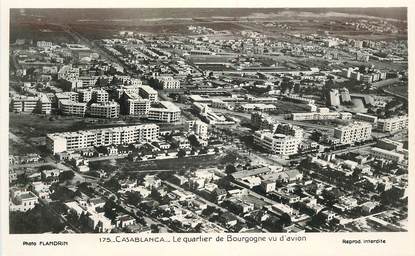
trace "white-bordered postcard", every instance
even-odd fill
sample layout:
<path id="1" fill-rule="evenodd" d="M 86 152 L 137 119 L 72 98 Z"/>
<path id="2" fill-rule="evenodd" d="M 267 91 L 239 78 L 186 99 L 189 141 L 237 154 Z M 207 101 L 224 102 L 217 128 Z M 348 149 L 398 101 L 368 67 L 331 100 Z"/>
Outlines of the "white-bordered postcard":
<path id="1" fill-rule="evenodd" d="M 323 1 L 282 3 L 278 1 L 180 1 L 164 2 L 64 1 L 2 1 L 1 16 L 1 107 L 2 111 L 1 140 L 1 255 L 118 255 L 253 255 L 258 253 L 304 255 L 415 255 L 413 180 L 413 106 L 410 101 L 413 90 L 414 6 L 408 1 L 350 1 L 340 4 Z"/>

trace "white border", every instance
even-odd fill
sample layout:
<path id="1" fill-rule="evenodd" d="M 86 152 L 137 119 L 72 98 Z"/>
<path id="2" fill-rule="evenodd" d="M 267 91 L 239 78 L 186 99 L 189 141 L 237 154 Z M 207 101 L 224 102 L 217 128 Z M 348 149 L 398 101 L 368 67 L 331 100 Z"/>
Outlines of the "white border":
<path id="1" fill-rule="evenodd" d="M 327 7 L 408 7 L 408 30 L 409 58 L 409 106 L 412 106 L 414 75 L 414 55 L 413 50 L 415 32 L 414 27 L 414 5 L 412 1 L 361 0 L 335 2 L 329 0 L 307 1 L 293 0 L 289 1 L 227 0 L 194 1 L 192 0 L 146 1 L 82 0 L 59 1 L 45 0 L 28 1 L 18 0 L 6 0 L 1 2 L 1 19 L 0 76 L 1 86 L 0 101 L 2 121 L 0 125 L 0 145 L 4 145 L 0 150 L 0 183 L 0 195 L 1 211 L 0 226 L 1 230 L 0 245 L 1 255 L 46 255 L 50 254 L 65 255 L 83 255 L 87 254 L 96 255 L 130 254 L 139 255 L 153 255 L 158 254 L 181 255 L 185 254 L 196 255 L 226 254 L 231 255 L 254 255 L 261 253 L 268 255 L 282 254 L 301 255 L 415 255 L 414 200 L 414 182 L 413 145 L 409 144 L 410 155 L 409 176 L 409 232 L 401 233 L 328 233 L 306 234 L 308 242 L 302 243 L 278 243 L 256 244 L 231 243 L 223 244 L 216 243 L 204 244 L 155 244 L 105 244 L 97 242 L 100 235 L 88 234 L 64 235 L 8 235 L 8 146 L 8 82 L 9 8 L 141 8 L 175 7 L 216 8 L 250 8 L 275 8 L 294 7 L 303 8 L 314 7 L 318 8 Z M 41 240 L 46 242 L 49 238 L 56 241 L 58 237 L 69 242 L 69 246 L 63 247 L 21 247 L 22 241 Z M 358 245 L 352 246 L 341 243 L 341 239 L 379 239 L 377 238 L 387 239 L 387 245 Z M 409 135 L 411 143 L 413 139 L 414 117 L 414 111 L 410 108 Z M 166 233 L 166 237 L 173 236 Z"/>

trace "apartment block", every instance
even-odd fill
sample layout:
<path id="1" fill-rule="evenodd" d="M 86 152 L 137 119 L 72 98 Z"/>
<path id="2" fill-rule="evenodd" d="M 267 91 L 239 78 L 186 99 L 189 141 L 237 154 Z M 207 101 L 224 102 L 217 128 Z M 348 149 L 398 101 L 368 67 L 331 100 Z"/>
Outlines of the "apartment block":
<path id="1" fill-rule="evenodd" d="M 378 117 L 366 114 L 360 113 L 358 113 L 353 117 L 357 120 L 359 120 L 371 123 L 377 123 L 378 119 Z"/>
<path id="2" fill-rule="evenodd" d="M 89 108 L 89 114 L 94 117 L 113 118 L 117 118 L 119 117 L 120 107 L 118 103 L 114 102 L 106 102 L 104 103 L 92 103 Z"/>
<path id="3" fill-rule="evenodd" d="M 141 125 L 120 127 L 116 127 L 100 129 L 87 130 L 75 132 L 54 133 L 46 135 L 46 144 L 48 149 L 55 154 L 56 153 L 67 151 L 73 151 L 95 146 L 104 146 L 136 143 L 141 142 L 153 141 L 157 139 L 159 134 L 159 127 L 154 124 Z"/>
<path id="4" fill-rule="evenodd" d="M 47 98 L 46 94 L 41 94 L 39 98 L 38 105 L 39 112 L 43 114 L 50 114 L 51 112 L 51 106 L 52 104 L 48 97 Z"/>
<path id="5" fill-rule="evenodd" d="M 406 115 L 402 115 L 404 116 L 399 116 L 387 119 L 379 119 L 378 122 L 377 129 L 383 132 L 396 132 L 408 128 L 408 116 Z"/>
<path id="6" fill-rule="evenodd" d="M 101 89 L 99 90 L 93 90 L 92 93 L 92 100 L 96 103 L 104 103 L 109 101 L 109 95 L 107 91 Z"/>
<path id="7" fill-rule="evenodd" d="M 135 99 L 128 99 L 127 102 L 128 114 L 131 115 L 141 117 L 147 117 L 150 109 L 150 100 L 146 99 L 143 99 L 137 98 Z"/>
<path id="8" fill-rule="evenodd" d="M 78 95 L 78 99 L 80 102 L 84 102 L 88 103 L 92 98 L 92 94 L 93 90 L 91 89 L 80 89 L 82 90 L 77 90 L 79 97 Z"/>
<path id="9" fill-rule="evenodd" d="M 158 97 L 158 92 L 151 87 L 146 85 L 141 85 L 139 89 L 139 96 L 140 96 L 145 99 L 148 99 L 152 102 L 156 102 Z"/>
<path id="10" fill-rule="evenodd" d="M 180 81 L 170 76 L 162 76 L 156 78 L 158 85 L 163 89 L 180 89 Z"/>
<path id="11" fill-rule="evenodd" d="M 152 120 L 164 122 L 174 122 L 179 121 L 179 120 L 181 116 L 181 110 L 177 106 L 172 103 L 168 101 L 160 101 L 152 105 L 149 110 L 147 119 Z"/>
<path id="12" fill-rule="evenodd" d="M 202 121 L 198 120 L 194 120 L 192 121 L 187 121 L 185 124 L 185 130 L 190 133 L 192 133 L 198 136 L 202 139 L 207 139 L 208 137 L 208 124 Z"/>
<path id="13" fill-rule="evenodd" d="M 66 66 L 62 66 L 62 67 L 58 72 L 58 79 L 63 79 L 69 81 L 77 80 L 79 77 L 80 72 L 79 68 L 74 68 L 70 65 L 64 65 Z"/>
<path id="14" fill-rule="evenodd" d="M 22 112 L 27 113 L 32 113 L 36 111 L 38 106 L 39 97 L 33 97 L 20 96 L 12 98 L 11 104 L 11 108 L 13 112 L 17 112 L 18 113 Z"/>
<path id="15" fill-rule="evenodd" d="M 387 160 L 400 162 L 404 160 L 404 154 L 403 154 L 396 152 L 379 148 L 375 147 L 370 149 L 370 154 L 373 156 L 377 158 L 385 159 Z"/>
<path id="16" fill-rule="evenodd" d="M 279 155 L 283 156 L 287 156 L 295 154 L 298 152 L 298 147 L 301 140 L 293 136 L 281 134 L 275 134 L 268 130 L 259 130 L 254 133 L 254 143 L 262 148 L 268 152 Z"/>
<path id="17" fill-rule="evenodd" d="M 331 89 L 328 93 L 328 95 L 327 100 L 328 100 L 327 104 L 330 106 L 339 106 L 340 104 L 340 97 L 339 90 L 335 89 Z"/>
<path id="18" fill-rule="evenodd" d="M 251 115 L 251 123 L 253 127 L 261 129 L 267 129 L 271 130 L 272 124 L 274 123 L 274 119 L 273 121 L 272 117 L 265 113 L 259 112 L 253 112 Z"/>
<path id="19" fill-rule="evenodd" d="M 334 138 L 339 139 L 340 144 L 351 144 L 355 142 L 359 142 L 369 140 L 371 137 L 371 132 L 372 128 L 371 124 L 364 122 L 355 122 L 353 123 L 342 127 L 336 128 L 334 130 Z"/>
<path id="20" fill-rule="evenodd" d="M 58 107 L 58 108 L 60 107 L 59 102 L 63 100 L 67 100 L 77 102 L 79 98 L 79 96 L 77 92 L 63 92 L 61 93 L 55 93 L 54 105 Z"/>
<path id="21" fill-rule="evenodd" d="M 82 102 L 78 102 L 69 100 L 60 100 L 59 103 L 59 108 L 62 114 L 64 115 L 68 115 L 81 116 L 81 117 L 85 116 L 85 115 L 87 108 L 87 103 Z"/>

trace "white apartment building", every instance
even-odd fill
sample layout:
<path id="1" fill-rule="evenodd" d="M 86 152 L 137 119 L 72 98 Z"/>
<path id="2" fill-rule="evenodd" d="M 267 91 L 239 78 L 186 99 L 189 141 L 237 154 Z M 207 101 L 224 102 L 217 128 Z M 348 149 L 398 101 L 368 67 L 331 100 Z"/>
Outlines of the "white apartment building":
<path id="1" fill-rule="evenodd" d="M 272 117 L 267 114 L 259 112 L 255 112 L 251 114 L 251 123 L 252 125 L 260 130 L 269 130 L 274 133 L 278 133 L 293 136 L 299 139 L 303 139 L 303 129 L 297 126 L 285 123 L 281 123 L 276 121 L 272 119 Z"/>
<path id="2" fill-rule="evenodd" d="M 338 141 L 342 144 L 352 144 L 355 142 L 359 142 L 368 140 L 371 138 L 371 134 L 372 128 L 371 124 L 363 122 L 355 122 L 348 125 L 334 129 L 334 138 L 340 140 Z"/>
<path id="3" fill-rule="evenodd" d="M 146 99 L 142 99 L 136 98 L 138 99 L 128 99 L 127 102 L 129 116 L 130 115 L 141 117 L 145 117 L 148 116 L 149 111 L 150 107 L 150 100 Z"/>
<path id="4" fill-rule="evenodd" d="M 240 109 L 245 112 L 255 111 L 271 111 L 276 109 L 276 106 L 272 104 L 264 104 L 258 103 L 256 104 L 245 104 L 240 106 Z"/>
<path id="5" fill-rule="evenodd" d="M 358 113 L 353 117 L 357 120 L 359 120 L 371 123 L 377 123 L 378 119 L 378 117 L 366 114 L 360 113 Z"/>
<path id="6" fill-rule="evenodd" d="M 151 87 L 147 85 L 141 85 L 139 88 L 139 96 L 140 96 L 145 99 L 149 99 L 152 102 L 156 102 L 158 97 L 158 92 Z"/>
<path id="7" fill-rule="evenodd" d="M 271 130 L 274 132 L 280 134 L 289 135 L 294 137 L 298 139 L 302 139 L 303 137 L 303 129 L 297 126 L 291 124 L 283 123 L 277 123 L 274 127 L 275 130 Z"/>
<path id="8" fill-rule="evenodd" d="M 300 121 L 305 120 L 331 120 L 340 118 L 341 119 L 345 120 L 349 120 L 352 118 L 352 114 L 347 112 L 328 112 L 324 113 L 318 112 L 304 112 L 302 113 L 293 113 L 289 115 L 292 120 Z"/>
<path id="9" fill-rule="evenodd" d="M 185 130 L 190 133 L 192 133 L 198 136 L 202 139 L 207 139 L 208 137 L 208 124 L 205 123 L 205 122 L 198 120 L 195 120 L 191 121 L 187 121 L 185 124 Z"/>
<path id="10" fill-rule="evenodd" d="M 58 103 L 58 108 L 59 106 L 59 102 L 62 100 L 68 100 L 77 102 L 79 98 L 79 96 L 77 92 L 63 92 L 61 93 L 55 93 L 55 103 Z"/>
<path id="11" fill-rule="evenodd" d="M 219 99 L 212 99 L 210 105 L 212 108 L 227 109 L 232 109 L 231 105 L 229 103 Z"/>
<path id="12" fill-rule="evenodd" d="M 408 116 L 406 115 L 402 115 L 404 116 L 399 116 L 387 119 L 379 119 L 377 129 L 383 132 L 394 132 L 409 128 L 408 127 Z"/>
<path id="13" fill-rule="evenodd" d="M 154 141 L 158 139 L 159 131 L 159 127 L 155 124 L 145 124 L 141 125 L 120 127 L 116 127 L 100 129 L 87 130 L 75 132 L 54 133 L 46 135 L 46 144 L 48 149 L 55 154 L 61 152 L 68 151 L 72 151 L 95 146 L 104 146 L 126 144 L 148 141 Z"/>
<path id="14" fill-rule="evenodd" d="M 291 114 L 291 118 L 294 120 L 325 120 L 336 119 L 340 117 L 340 113 L 338 112 L 329 112 L 331 111 L 327 108 L 323 107 L 316 109 L 316 112 L 295 113 L 293 113 Z"/>
<path id="15" fill-rule="evenodd" d="M 339 90 L 335 89 L 331 89 L 328 93 L 328 104 L 331 106 L 339 106 L 340 104 L 340 97 Z"/>
<path id="16" fill-rule="evenodd" d="M 139 95 L 140 87 L 139 85 L 121 85 L 121 89 L 120 87 L 121 93 L 118 95 L 121 96 L 122 94 L 122 92 L 126 92 L 126 93 Z"/>
<path id="17" fill-rule="evenodd" d="M 403 154 L 396 152 L 379 148 L 375 147 L 373 148 L 371 148 L 370 153 L 374 157 L 388 160 L 400 162 L 404 160 L 404 154 Z"/>
<path id="18" fill-rule="evenodd" d="M 174 122 L 179 121 L 179 120 L 181 116 L 181 111 L 179 107 L 178 107 L 174 104 L 168 101 L 161 101 L 157 103 L 157 104 L 150 107 L 147 118 L 150 120 L 154 120 L 164 122 Z"/>
<path id="19" fill-rule="evenodd" d="M 85 116 L 85 115 L 87 108 L 87 103 L 82 102 L 78 102 L 69 100 L 60 100 L 59 103 L 59 108 L 62 114 L 64 115 L 68 115 L 81 116 L 81 117 Z"/>
<path id="20" fill-rule="evenodd" d="M 63 79 L 69 81 L 71 81 L 78 80 L 80 72 L 79 68 L 74 68 L 70 65 L 64 65 L 66 66 L 62 66 L 62 67 L 58 72 L 58 79 Z"/>
<path id="21" fill-rule="evenodd" d="M 76 88 L 83 88 L 92 87 L 96 85 L 97 81 L 99 76 L 80 76 L 76 82 Z M 73 87 L 74 89 L 74 86 Z"/>
<path id="22" fill-rule="evenodd" d="M 92 100 L 97 103 L 101 103 L 108 102 L 109 100 L 109 95 L 107 91 L 101 89 L 99 90 L 93 90 L 92 93 Z"/>
<path id="23" fill-rule="evenodd" d="M 89 114 L 94 117 L 114 118 L 118 118 L 119 117 L 120 107 L 118 103 L 116 102 L 107 102 L 103 103 L 92 103 L 90 106 L 89 110 Z"/>
<path id="24" fill-rule="evenodd" d="M 251 123 L 253 127 L 261 129 L 271 129 L 269 125 L 274 123 L 274 120 L 268 114 L 259 112 L 253 112 L 251 115 Z"/>
<path id="25" fill-rule="evenodd" d="M 79 96 L 78 97 L 79 101 L 87 103 L 92 99 L 92 94 L 93 90 L 91 89 L 80 89 L 82 90 L 77 90 Z"/>
<path id="26" fill-rule="evenodd" d="M 38 104 L 39 112 L 43 114 L 50 114 L 51 112 L 51 102 L 47 96 L 45 95 L 47 94 L 41 94 L 39 99 Z"/>
<path id="27" fill-rule="evenodd" d="M 13 98 L 12 97 L 11 106 L 13 112 L 19 112 L 17 113 L 23 112 L 28 113 L 32 113 L 37 109 L 38 105 L 39 97 L 30 97 L 22 96 L 18 96 Z"/>
<path id="28" fill-rule="evenodd" d="M 52 47 L 53 45 L 53 43 L 48 41 L 37 41 L 36 45 L 38 46 L 36 47 L 47 48 Z"/>
<path id="29" fill-rule="evenodd" d="M 170 76 L 160 76 L 162 77 L 157 77 L 157 80 L 159 87 L 160 85 L 162 89 L 180 89 L 180 81 Z"/>
<path id="30" fill-rule="evenodd" d="M 268 130 L 259 130 L 254 133 L 254 143 L 269 152 L 273 154 L 281 155 L 283 156 L 287 156 L 295 154 L 298 152 L 298 147 L 301 141 L 301 140 L 293 136 L 281 134 L 274 134 Z"/>

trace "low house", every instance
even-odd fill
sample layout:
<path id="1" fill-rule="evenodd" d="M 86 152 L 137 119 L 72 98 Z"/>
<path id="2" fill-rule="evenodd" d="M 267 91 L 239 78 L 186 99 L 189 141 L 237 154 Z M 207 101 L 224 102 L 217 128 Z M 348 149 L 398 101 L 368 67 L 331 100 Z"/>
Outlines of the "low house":
<path id="1" fill-rule="evenodd" d="M 49 188 L 49 185 L 47 185 L 44 183 L 40 181 L 36 182 L 33 182 L 30 186 L 31 191 L 36 195 L 37 195 L 39 199 L 49 199 L 51 192 Z"/>
<path id="2" fill-rule="evenodd" d="M 219 217 L 218 221 L 224 225 L 224 226 L 229 227 L 235 226 L 238 222 L 237 217 L 233 214 L 229 212 L 223 212 Z"/>
<path id="3" fill-rule="evenodd" d="M 15 192 L 10 203 L 10 211 L 20 211 L 25 212 L 34 208 L 38 202 L 38 198 L 33 192 L 29 191 L 15 191 Z"/>
<path id="4" fill-rule="evenodd" d="M 136 220 L 131 216 L 127 214 L 119 216 L 115 219 L 115 225 L 120 228 L 124 228 L 131 225 L 135 225 L 136 224 Z"/>
<path id="5" fill-rule="evenodd" d="M 96 208 L 100 208 L 104 207 L 104 206 L 106 202 L 106 200 L 100 197 L 95 197 L 97 198 L 92 198 L 88 200 L 88 202 L 89 206 L 96 209 Z"/>

